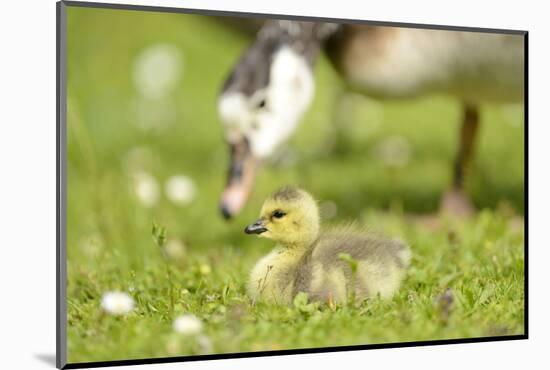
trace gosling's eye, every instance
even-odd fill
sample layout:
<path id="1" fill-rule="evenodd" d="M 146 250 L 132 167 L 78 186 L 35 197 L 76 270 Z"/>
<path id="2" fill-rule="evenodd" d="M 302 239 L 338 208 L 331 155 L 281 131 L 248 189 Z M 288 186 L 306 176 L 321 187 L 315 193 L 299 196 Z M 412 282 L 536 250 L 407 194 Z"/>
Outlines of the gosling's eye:
<path id="1" fill-rule="evenodd" d="M 277 210 L 272 213 L 272 215 L 273 217 L 279 219 L 286 215 L 286 213 L 284 213 L 284 212 L 280 210 Z"/>
<path id="2" fill-rule="evenodd" d="M 267 103 L 265 98 L 263 98 L 259 100 L 256 106 L 257 106 L 258 109 L 262 109 L 262 108 L 266 107 L 266 105 Z"/>

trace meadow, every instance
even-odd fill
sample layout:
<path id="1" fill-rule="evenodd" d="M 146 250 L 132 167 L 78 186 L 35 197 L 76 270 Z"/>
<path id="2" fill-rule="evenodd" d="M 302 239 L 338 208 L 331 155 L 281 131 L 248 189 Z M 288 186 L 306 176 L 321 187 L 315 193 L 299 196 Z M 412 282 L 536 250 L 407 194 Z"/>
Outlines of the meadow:
<path id="1" fill-rule="evenodd" d="M 436 212 L 440 196 L 450 182 L 461 112 L 459 102 L 445 96 L 432 96 L 403 101 L 377 101 L 349 93 L 324 58 L 316 65 L 316 98 L 293 139 L 260 173 L 253 195 L 243 213 L 228 223 L 219 215 L 218 202 L 225 180 L 228 152 L 216 111 L 216 99 L 223 80 L 251 38 L 211 17 L 131 11 L 68 8 L 68 132 L 67 151 L 68 357 L 69 363 L 221 353 L 524 334 L 524 126 L 522 106 L 484 106 L 476 159 L 466 186 L 479 212 L 469 220 L 441 219 L 437 228 L 421 222 L 421 216 Z M 252 304 L 243 290 L 247 276 L 255 261 L 270 250 L 271 243 L 243 234 L 244 226 L 255 220 L 264 197 L 285 184 L 299 184 L 315 195 L 321 204 L 326 225 L 352 220 L 408 241 L 414 254 L 411 269 L 401 289 L 392 300 L 370 299 L 359 305 L 323 306 L 309 303 L 301 296 L 289 307 Z M 128 292 L 135 304 L 130 313 L 120 316 L 110 315 L 100 308 L 103 295 L 109 291 Z M 202 324 L 200 334 L 186 335 L 174 330 L 174 319 L 183 314 L 193 314 Z M 166 241 L 161 242 L 151 234 L 154 222 L 166 229 Z"/>

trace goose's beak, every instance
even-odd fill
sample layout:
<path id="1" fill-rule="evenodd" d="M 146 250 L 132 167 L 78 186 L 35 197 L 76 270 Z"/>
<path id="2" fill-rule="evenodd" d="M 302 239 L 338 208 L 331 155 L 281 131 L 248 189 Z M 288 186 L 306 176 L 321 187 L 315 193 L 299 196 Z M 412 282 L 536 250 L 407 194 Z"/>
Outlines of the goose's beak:
<path id="1" fill-rule="evenodd" d="M 225 219 L 229 219 L 239 213 L 244 206 L 250 194 L 254 180 L 256 169 L 258 165 L 258 161 L 254 158 L 250 150 L 248 140 L 244 139 L 240 143 L 230 144 L 231 152 L 230 166 L 228 173 L 227 184 L 222 195 L 220 206 L 220 211 Z"/>
<path id="2" fill-rule="evenodd" d="M 250 234 L 260 234 L 268 230 L 265 226 L 264 221 L 261 219 L 256 221 L 256 222 L 252 224 L 247 226 L 244 230 L 245 233 Z"/>

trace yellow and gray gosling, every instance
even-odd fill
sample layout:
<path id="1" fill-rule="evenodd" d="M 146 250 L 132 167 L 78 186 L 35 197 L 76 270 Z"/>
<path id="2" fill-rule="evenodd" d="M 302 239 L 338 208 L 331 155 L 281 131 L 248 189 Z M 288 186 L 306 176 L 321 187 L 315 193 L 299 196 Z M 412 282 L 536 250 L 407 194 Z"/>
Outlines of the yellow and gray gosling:
<path id="1" fill-rule="evenodd" d="M 245 228 L 245 232 L 274 240 L 277 244 L 275 248 L 258 262 L 251 272 L 247 289 L 249 296 L 255 301 L 260 300 L 277 304 L 289 304 L 299 292 L 307 293 L 310 301 L 318 301 L 328 303 L 346 302 L 353 295 L 357 301 L 379 295 L 383 298 L 390 298 L 399 287 L 410 261 L 411 255 L 409 247 L 402 242 L 394 239 L 385 239 L 373 236 L 352 226 L 339 227 L 325 232 L 320 231 L 320 217 L 316 201 L 304 190 L 292 187 L 284 187 L 270 196 L 264 203 L 258 220 Z M 347 254 L 351 259 L 342 258 L 342 254 Z"/>

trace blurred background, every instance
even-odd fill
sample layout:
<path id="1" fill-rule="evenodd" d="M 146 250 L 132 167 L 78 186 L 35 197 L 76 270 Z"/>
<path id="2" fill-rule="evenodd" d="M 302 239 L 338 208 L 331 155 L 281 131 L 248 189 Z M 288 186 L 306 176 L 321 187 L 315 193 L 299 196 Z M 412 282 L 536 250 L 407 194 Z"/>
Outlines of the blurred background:
<path id="1" fill-rule="evenodd" d="M 325 59 L 321 58 L 316 69 L 316 93 L 314 102 L 289 144 L 260 174 L 253 195 L 243 213 L 229 223 L 219 217 L 218 200 L 225 181 L 229 153 L 217 115 L 217 95 L 225 78 L 253 36 L 228 22 L 205 16 L 68 7 L 68 199 L 67 212 L 69 323 L 69 362 L 175 355 L 195 352 L 179 342 L 158 340 L 170 325 L 175 312 L 194 311 L 206 322 L 212 323 L 210 337 L 217 352 L 328 345 L 321 332 L 290 340 L 287 333 L 269 334 L 270 327 L 255 326 L 252 330 L 223 329 L 226 320 L 239 315 L 245 278 L 254 261 L 270 247 L 242 233 L 245 225 L 256 218 L 264 197 L 278 187 L 290 183 L 302 185 L 319 199 L 324 218 L 330 223 L 356 219 L 366 223 L 384 219 L 384 228 L 411 235 L 414 240 L 424 240 L 417 250 L 430 249 L 430 241 L 421 233 L 403 224 L 403 215 L 436 212 L 441 194 L 451 182 L 451 172 L 461 114 L 460 102 L 444 96 L 431 96 L 414 100 L 381 102 L 348 92 Z M 475 162 L 467 187 L 478 209 L 522 217 L 524 209 L 524 126 L 522 105 L 484 106 Z M 503 329 L 501 324 L 459 326 L 452 330 L 438 325 L 404 333 L 399 326 L 376 334 L 375 330 L 333 340 L 340 344 L 374 341 L 408 340 L 484 335 Z M 126 319 L 128 325 L 97 315 L 98 298 L 107 290 L 128 290 L 136 300 L 137 314 Z M 507 222 L 489 217 L 483 224 L 493 236 L 488 254 L 467 256 L 476 263 L 491 259 L 501 231 L 515 248 L 504 260 L 516 275 L 522 273 L 523 235 L 507 236 Z M 150 237 L 153 220 L 167 228 L 168 240 L 161 252 Z M 515 312 L 507 330 L 521 330 L 521 313 Z M 201 292 L 174 308 L 173 301 Z M 471 244 L 486 245 L 487 239 L 471 237 Z M 440 275 L 451 276 L 454 268 L 446 266 Z M 220 303 L 224 290 L 233 304 Z M 177 262 L 165 267 L 167 258 Z"/>

